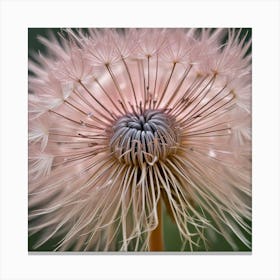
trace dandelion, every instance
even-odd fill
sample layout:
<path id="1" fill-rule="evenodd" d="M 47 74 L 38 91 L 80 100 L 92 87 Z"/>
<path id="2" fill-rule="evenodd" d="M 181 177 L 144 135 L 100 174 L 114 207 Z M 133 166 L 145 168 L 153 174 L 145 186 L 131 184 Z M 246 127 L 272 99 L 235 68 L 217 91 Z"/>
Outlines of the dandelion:
<path id="1" fill-rule="evenodd" d="M 101 29 L 76 30 L 66 29 L 58 37 L 51 35 L 49 39 L 38 38 L 47 48 L 47 55 L 36 54 L 29 64 L 29 169 L 29 232 L 39 236 L 35 249 L 52 240 L 56 243 L 54 250 L 93 251 L 143 251 L 164 250 L 162 235 L 162 212 L 166 211 L 179 231 L 183 248 L 186 244 L 190 250 L 207 249 L 211 236 L 220 235 L 237 251 L 236 237 L 250 249 L 250 241 L 246 236 L 250 235 L 251 205 L 251 68 L 250 41 L 237 30 L 213 29 Z"/>

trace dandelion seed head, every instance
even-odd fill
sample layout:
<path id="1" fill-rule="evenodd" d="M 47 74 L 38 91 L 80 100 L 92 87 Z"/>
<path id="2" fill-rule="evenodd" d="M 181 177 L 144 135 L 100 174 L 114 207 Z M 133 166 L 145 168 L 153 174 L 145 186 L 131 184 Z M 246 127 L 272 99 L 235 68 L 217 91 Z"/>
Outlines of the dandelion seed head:
<path id="1" fill-rule="evenodd" d="M 207 248 L 213 233 L 222 236 L 234 250 L 238 249 L 234 236 L 250 249 L 250 242 L 246 235 L 250 233 L 251 201 L 251 56 L 248 52 L 252 42 L 240 35 L 240 31 L 229 29 L 154 29 L 112 29 L 64 30 L 58 39 L 54 36 L 39 39 L 47 47 L 47 53 L 36 55 L 29 62 L 29 101 L 29 233 L 38 235 L 38 241 L 34 247 L 39 249 L 48 241 L 59 240 L 53 250 L 129 251 L 149 250 L 149 237 L 160 221 L 156 207 L 163 200 L 167 213 L 178 229 L 183 245 L 187 244 L 189 250 Z"/>

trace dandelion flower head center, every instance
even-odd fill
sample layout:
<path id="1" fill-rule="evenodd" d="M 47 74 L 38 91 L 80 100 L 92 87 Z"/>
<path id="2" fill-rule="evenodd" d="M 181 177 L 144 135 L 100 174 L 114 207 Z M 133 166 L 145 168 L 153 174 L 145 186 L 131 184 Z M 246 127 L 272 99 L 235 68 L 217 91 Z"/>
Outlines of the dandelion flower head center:
<path id="1" fill-rule="evenodd" d="M 170 154 L 175 153 L 177 144 L 179 139 L 178 134 L 178 130 L 175 126 L 175 121 L 166 113 L 160 110 L 154 110 L 150 109 L 140 113 L 133 113 L 120 117 L 112 128 L 112 135 L 110 143 L 111 149 L 115 156 L 122 162 L 129 165 L 143 166 L 145 164 L 153 165 L 155 163 L 159 160 L 165 160 Z"/>

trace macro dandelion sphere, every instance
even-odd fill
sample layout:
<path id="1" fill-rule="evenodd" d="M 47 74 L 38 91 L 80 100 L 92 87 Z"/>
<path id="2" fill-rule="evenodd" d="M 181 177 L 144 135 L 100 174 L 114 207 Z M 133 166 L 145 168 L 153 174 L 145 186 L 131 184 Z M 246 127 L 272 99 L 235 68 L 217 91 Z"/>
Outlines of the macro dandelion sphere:
<path id="1" fill-rule="evenodd" d="M 162 215 L 166 215 L 179 231 L 183 250 L 211 250 L 211 239 L 222 237 L 233 250 L 239 250 L 240 243 L 250 250 L 251 218 L 251 39 L 240 29 L 152 29 L 64 29 L 58 36 L 51 33 L 47 38 L 39 37 L 40 42 L 46 46 L 46 54 L 34 53 L 29 62 L 29 233 L 38 237 L 32 249 L 39 249 L 46 243 L 53 242 L 52 250 L 71 251 L 145 251 L 164 250 Z"/>

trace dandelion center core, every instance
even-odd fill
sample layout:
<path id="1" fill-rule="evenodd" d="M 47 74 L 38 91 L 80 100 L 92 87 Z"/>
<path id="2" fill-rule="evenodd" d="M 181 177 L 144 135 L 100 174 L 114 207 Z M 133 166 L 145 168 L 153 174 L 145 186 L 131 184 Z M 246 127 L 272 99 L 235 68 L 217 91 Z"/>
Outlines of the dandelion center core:
<path id="1" fill-rule="evenodd" d="M 119 118 L 112 129 L 112 135 L 110 143 L 111 149 L 115 155 L 120 161 L 130 165 L 136 165 L 141 166 L 145 164 L 153 165 L 155 163 L 159 160 L 165 160 L 170 154 L 175 153 L 178 140 L 178 134 L 175 128 L 175 123 L 172 117 L 160 110 L 147 110 L 140 114 L 134 113 L 128 114 Z"/>

